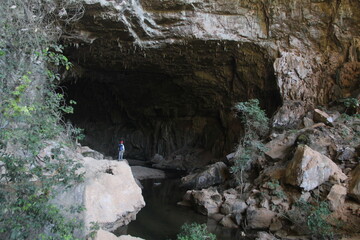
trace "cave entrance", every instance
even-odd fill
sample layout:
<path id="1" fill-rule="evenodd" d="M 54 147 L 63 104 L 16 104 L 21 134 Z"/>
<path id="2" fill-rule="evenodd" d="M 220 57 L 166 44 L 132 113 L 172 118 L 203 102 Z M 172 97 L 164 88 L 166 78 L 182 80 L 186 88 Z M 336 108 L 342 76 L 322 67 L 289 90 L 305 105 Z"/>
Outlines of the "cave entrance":
<path id="1" fill-rule="evenodd" d="M 74 106 L 75 113 L 66 117 L 75 125 L 84 129 L 85 137 L 83 143 L 109 156 L 116 157 L 118 141 L 124 140 L 126 147 L 125 158 L 143 159 L 147 160 L 158 154 L 165 158 L 181 159 L 184 163 L 194 161 L 206 163 L 222 157 L 233 150 L 241 131 L 241 125 L 238 119 L 234 119 L 232 109 L 234 103 L 252 98 L 258 98 L 268 113 L 272 114 L 281 102 L 273 71 L 272 61 L 261 47 L 249 43 L 241 44 L 234 42 L 204 41 L 195 41 L 178 44 L 168 44 L 163 46 L 140 48 L 132 44 L 115 43 L 99 41 L 93 43 L 67 47 L 66 51 L 75 66 L 72 75 L 67 76 L 61 86 L 68 100 L 73 99 L 78 103 Z"/>

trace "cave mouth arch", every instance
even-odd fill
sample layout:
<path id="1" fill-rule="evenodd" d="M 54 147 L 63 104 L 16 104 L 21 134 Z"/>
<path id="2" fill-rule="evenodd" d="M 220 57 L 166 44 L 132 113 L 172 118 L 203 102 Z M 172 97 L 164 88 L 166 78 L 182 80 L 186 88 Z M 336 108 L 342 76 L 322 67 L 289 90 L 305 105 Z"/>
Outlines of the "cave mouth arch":
<path id="1" fill-rule="evenodd" d="M 75 65 L 73 73 L 68 75 L 59 86 L 65 92 L 66 100 L 75 100 L 74 114 L 65 117 L 78 127 L 84 129 L 85 138 L 82 143 L 116 159 L 118 142 L 125 139 L 126 151 L 125 158 L 149 160 L 157 153 L 165 158 L 177 159 L 186 162 L 194 161 L 208 163 L 224 156 L 233 150 L 241 131 L 241 122 L 233 117 L 232 107 L 237 102 L 257 97 L 270 116 L 281 104 L 281 99 L 273 71 L 273 61 L 264 49 L 252 43 L 241 43 L 226 41 L 205 41 L 197 40 L 189 41 L 185 44 L 179 43 L 166 44 L 160 47 L 139 48 L 130 43 L 122 43 L 121 47 L 110 41 L 98 40 L 91 44 L 69 45 L 65 52 Z"/>

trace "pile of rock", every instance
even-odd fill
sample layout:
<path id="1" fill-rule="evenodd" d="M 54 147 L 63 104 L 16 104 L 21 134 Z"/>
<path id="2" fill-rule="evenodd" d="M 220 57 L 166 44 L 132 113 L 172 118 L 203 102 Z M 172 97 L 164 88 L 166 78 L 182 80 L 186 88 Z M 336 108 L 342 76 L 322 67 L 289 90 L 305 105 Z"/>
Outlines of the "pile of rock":
<path id="1" fill-rule="evenodd" d="M 190 190 L 186 192 L 182 204 L 188 203 L 194 206 L 197 211 L 216 220 L 225 227 L 233 228 L 237 228 L 240 226 L 246 226 L 250 229 L 268 229 L 273 222 L 275 222 L 277 214 L 279 212 L 277 208 L 272 206 L 281 206 L 281 208 L 288 209 L 289 205 L 283 200 L 276 196 L 271 196 L 257 190 L 253 190 L 249 193 L 243 193 L 238 189 L 228 189 L 220 194 L 213 186 L 211 188 L 199 190 Z"/>
<path id="2" fill-rule="evenodd" d="M 323 201 L 327 202 L 333 218 L 342 219 L 347 227 L 353 231 L 360 230 L 356 227 L 360 222 L 360 181 L 360 166 L 359 162 L 360 136 L 360 119 L 353 118 L 347 119 L 340 118 L 338 113 L 327 114 L 326 112 L 317 109 L 303 116 L 303 128 L 271 134 L 271 141 L 267 143 L 266 161 L 257 167 L 262 168 L 256 179 L 247 179 L 248 182 L 226 190 L 226 186 L 216 187 L 209 187 L 216 185 L 208 170 L 188 176 L 183 180 L 194 190 L 188 190 L 181 204 L 194 206 L 197 211 L 216 220 L 225 227 L 233 228 L 262 229 L 269 230 L 279 237 L 286 235 L 290 231 L 299 234 L 306 234 L 309 230 L 306 226 L 306 217 L 296 203 L 303 202 L 313 207 Z M 216 164 L 208 167 L 214 172 Z M 227 158 L 233 158 L 230 153 Z M 224 183 L 226 180 L 215 182 Z M 293 226 L 288 224 L 292 221 Z"/>

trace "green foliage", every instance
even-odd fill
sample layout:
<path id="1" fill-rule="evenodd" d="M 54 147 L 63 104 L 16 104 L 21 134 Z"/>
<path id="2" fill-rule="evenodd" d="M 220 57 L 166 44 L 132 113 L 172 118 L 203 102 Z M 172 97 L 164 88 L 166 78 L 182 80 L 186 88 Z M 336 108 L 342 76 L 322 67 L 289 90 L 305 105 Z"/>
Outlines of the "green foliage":
<path id="1" fill-rule="evenodd" d="M 299 201 L 295 203 L 295 204 L 306 217 L 306 224 L 310 231 L 313 235 L 321 237 L 321 238 L 332 237 L 333 235 L 332 227 L 326 220 L 331 213 L 328 206 L 328 203 L 323 201 L 319 202 L 315 205 L 313 205 L 304 201 Z"/>
<path id="2" fill-rule="evenodd" d="M 345 108 L 345 113 L 348 114 L 352 115 L 358 113 L 360 105 L 360 103 L 358 99 L 354 98 L 343 98 L 345 99 L 340 99 L 339 102 L 340 102 L 344 105 L 346 109 Z"/>
<path id="3" fill-rule="evenodd" d="M 258 99 L 252 99 L 246 102 L 241 102 L 235 105 L 235 109 L 240 113 L 240 118 L 244 126 L 244 135 L 239 144 L 236 151 L 235 156 L 235 163 L 231 170 L 235 173 L 239 182 L 243 182 L 243 171 L 248 168 L 252 160 L 260 156 L 266 149 L 264 145 L 261 141 L 261 137 L 265 136 L 269 130 L 268 123 L 269 120 L 266 115 L 264 111 L 260 108 Z"/>
<path id="4" fill-rule="evenodd" d="M 255 137 L 264 136 L 267 132 L 269 128 L 268 126 L 268 122 L 269 120 L 266 115 L 264 111 L 260 108 L 258 99 L 250 99 L 250 100 L 246 102 L 242 102 L 238 103 L 235 105 L 235 109 L 241 114 L 240 117 L 241 121 L 243 122 L 245 126 L 246 138 L 251 138 Z"/>
<path id="5" fill-rule="evenodd" d="M 93 239 L 96 237 L 97 232 L 100 228 L 100 225 L 96 222 L 92 222 L 89 224 L 91 224 L 90 228 L 90 232 L 88 236 L 88 238 Z"/>
<path id="6" fill-rule="evenodd" d="M 286 198 L 286 195 L 282 189 L 278 180 L 274 180 L 267 182 L 267 186 L 272 190 L 273 194 L 278 197 L 284 199 L 282 198 Z"/>
<path id="7" fill-rule="evenodd" d="M 190 223 L 192 224 L 185 224 L 181 227 L 181 231 L 177 236 L 177 240 L 216 240 L 216 236 L 213 234 L 208 232 L 207 229 L 206 224 Z"/>
<path id="8" fill-rule="evenodd" d="M 60 77 L 58 70 L 62 68 L 67 71 L 72 65 L 62 53 L 62 47 L 55 44 L 60 32 L 56 21 L 61 21 L 56 15 L 59 10 L 73 5 L 75 11 L 77 3 L 71 0 L 50 1 L 36 0 L 4 0 L 0 6 L 0 200 L 1 204 L 0 213 L 0 239 L 74 239 L 73 230 L 81 227 L 81 223 L 73 219 L 66 219 L 57 207 L 50 203 L 54 195 L 55 186 L 63 186 L 68 187 L 76 181 L 80 181 L 82 177 L 75 172 L 81 166 L 65 155 L 64 149 L 69 143 L 65 141 L 60 141 L 58 137 L 64 135 L 64 128 L 61 124 L 63 112 L 70 113 L 72 108 L 64 105 L 63 96 L 55 92 L 56 84 Z M 41 150 L 56 138 L 58 145 L 51 150 L 51 156 L 40 157 Z M 77 18 L 72 13 L 69 18 Z"/>
<path id="9" fill-rule="evenodd" d="M 341 101 L 344 105 L 345 107 L 350 108 L 356 108 L 360 106 L 359 100 L 355 98 L 344 98 L 346 99 L 342 99 Z"/>

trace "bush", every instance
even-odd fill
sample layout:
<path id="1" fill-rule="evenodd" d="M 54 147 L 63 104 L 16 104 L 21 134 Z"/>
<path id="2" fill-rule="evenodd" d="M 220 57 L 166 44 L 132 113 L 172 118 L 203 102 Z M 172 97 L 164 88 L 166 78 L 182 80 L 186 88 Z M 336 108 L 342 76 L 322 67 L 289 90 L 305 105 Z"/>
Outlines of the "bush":
<path id="1" fill-rule="evenodd" d="M 252 99 L 247 102 L 241 102 L 235 105 L 235 109 L 241 115 L 239 116 L 244 126 L 244 135 L 241 140 L 236 150 L 235 157 L 235 163 L 232 168 L 232 172 L 236 174 L 238 182 L 243 183 L 243 171 L 249 168 L 251 161 L 255 159 L 261 155 L 266 150 L 264 146 L 261 141 L 261 137 L 265 136 L 268 132 L 269 129 L 268 124 L 269 120 L 266 115 L 264 111 L 259 107 L 259 101 L 256 99 Z"/>
<path id="2" fill-rule="evenodd" d="M 185 224 L 181 227 L 181 231 L 177 236 L 177 240 L 216 240 L 216 236 L 213 234 L 208 232 L 207 229 L 206 224 L 190 223 L 192 224 Z"/>
<path id="3" fill-rule="evenodd" d="M 40 151 L 46 146 L 47 142 L 61 136 L 64 131 L 62 124 L 62 112 L 71 112 L 71 108 L 63 105 L 63 96 L 55 92 L 56 85 L 60 77 L 58 71 L 62 68 L 66 71 L 71 65 L 62 53 L 62 48 L 56 44 L 57 39 L 61 33 L 57 24 L 61 20 L 58 16 L 59 11 L 67 8 L 78 9 L 75 1 L 69 0 L 54 1 L 44 0 L 3 0 L 0 6 L 0 121 L 0 239 L 74 239 L 73 229 L 81 227 L 81 223 L 74 220 L 64 218 L 58 208 L 48 202 L 54 195 L 54 187 L 60 185 L 69 186 L 75 181 L 80 181 L 81 177 L 75 171 L 81 166 L 66 156 L 62 150 L 64 145 L 71 142 L 59 142 L 59 146 L 52 150 L 52 157 L 39 158 Z M 80 15 L 74 11 L 70 11 L 65 21 Z"/>
<path id="4" fill-rule="evenodd" d="M 328 206 L 328 203 L 323 201 L 317 202 L 313 205 L 304 201 L 299 201 L 295 203 L 295 205 L 304 217 L 305 224 L 312 235 L 316 236 L 319 238 L 327 238 L 333 236 L 333 229 L 331 225 L 326 221 L 328 217 L 331 213 Z M 300 219 L 295 219 L 298 220 Z"/>

